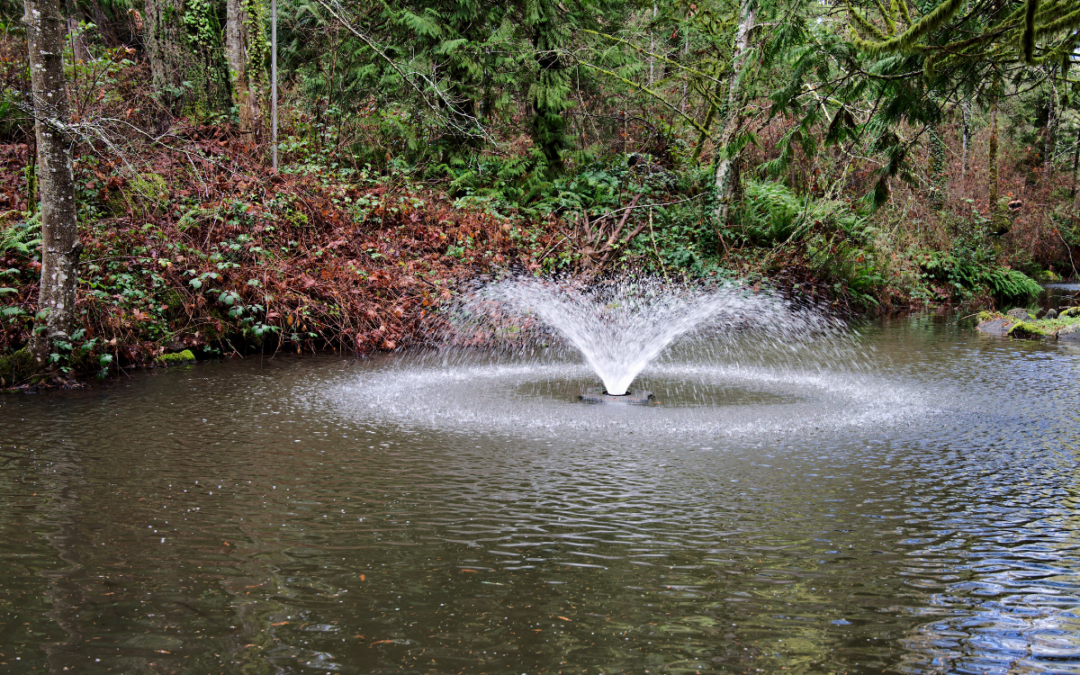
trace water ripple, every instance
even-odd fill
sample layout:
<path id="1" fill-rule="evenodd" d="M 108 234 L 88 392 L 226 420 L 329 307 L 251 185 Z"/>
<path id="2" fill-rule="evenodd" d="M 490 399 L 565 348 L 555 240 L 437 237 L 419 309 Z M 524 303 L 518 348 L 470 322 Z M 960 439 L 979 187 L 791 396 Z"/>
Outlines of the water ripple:
<path id="1" fill-rule="evenodd" d="M 989 342 L 930 323 L 910 322 L 864 333 L 883 358 L 880 368 L 820 371 L 778 366 L 663 361 L 644 373 L 667 400 L 657 409 L 613 409 L 576 403 L 574 388 L 590 384 L 582 366 L 572 363 L 447 365 L 405 358 L 351 362 L 330 358 L 217 364 L 145 374 L 100 390 L 0 399 L 0 665 L 8 672 L 328 672 L 755 672 L 1066 673 L 1080 671 L 1080 557 L 1077 521 L 1080 418 L 1072 401 L 1078 355 L 1052 346 Z"/>

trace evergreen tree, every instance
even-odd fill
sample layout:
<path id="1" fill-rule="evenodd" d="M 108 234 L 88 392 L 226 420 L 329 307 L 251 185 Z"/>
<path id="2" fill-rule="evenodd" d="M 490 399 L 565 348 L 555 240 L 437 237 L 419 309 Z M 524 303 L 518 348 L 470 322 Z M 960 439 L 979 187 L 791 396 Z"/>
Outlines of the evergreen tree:
<path id="1" fill-rule="evenodd" d="M 560 17 L 558 0 L 525 0 L 522 10 L 525 27 L 529 31 L 535 58 L 536 72 L 528 93 L 528 104 L 531 109 L 530 133 L 534 144 L 549 170 L 557 170 L 562 168 L 562 152 L 570 145 L 565 135 L 566 122 L 562 113 L 570 107 L 569 82 L 566 60 L 561 54 L 572 16 Z"/>

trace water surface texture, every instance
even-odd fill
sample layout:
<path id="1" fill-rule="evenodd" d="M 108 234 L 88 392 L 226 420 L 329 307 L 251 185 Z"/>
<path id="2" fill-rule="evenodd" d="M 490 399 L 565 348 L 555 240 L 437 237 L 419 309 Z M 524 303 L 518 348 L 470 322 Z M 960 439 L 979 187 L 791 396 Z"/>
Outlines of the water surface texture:
<path id="1" fill-rule="evenodd" d="M 247 359 L 143 373 L 92 390 L 0 397 L 0 671 L 6 673 L 881 673 L 1080 673 L 1080 527 L 1078 481 L 1080 351 L 1057 345 L 992 340 L 930 317 L 868 326 L 856 340 L 871 365 L 709 357 L 676 345 L 639 376 L 663 404 L 652 408 L 580 404 L 575 395 L 597 381 L 579 357 L 532 354 L 449 362 L 433 357 Z"/>

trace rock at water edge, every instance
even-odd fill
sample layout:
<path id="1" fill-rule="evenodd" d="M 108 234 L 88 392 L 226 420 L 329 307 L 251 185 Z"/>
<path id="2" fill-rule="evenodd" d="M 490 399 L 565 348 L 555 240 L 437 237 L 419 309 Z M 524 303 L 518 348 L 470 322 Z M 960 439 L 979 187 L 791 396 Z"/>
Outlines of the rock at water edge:
<path id="1" fill-rule="evenodd" d="M 1058 332 L 1057 337 L 1060 342 L 1069 342 L 1080 343 L 1080 324 L 1074 324 L 1064 327 Z"/>
<path id="2" fill-rule="evenodd" d="M 1008 335 L 1009 330 L 1017 323 L 1015 319 L 998 318 L 986 320 L 977 326 L 977 330 L 985 334 L 1004 337 Z"/>

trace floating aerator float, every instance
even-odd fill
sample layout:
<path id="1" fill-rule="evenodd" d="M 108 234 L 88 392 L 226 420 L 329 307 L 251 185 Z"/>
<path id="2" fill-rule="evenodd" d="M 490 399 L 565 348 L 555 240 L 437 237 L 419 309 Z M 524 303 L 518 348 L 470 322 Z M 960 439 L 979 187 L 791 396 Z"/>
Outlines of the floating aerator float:
<path id="1" fill-rule="evenodd" d="M 654 400 L 652 392 L 644 389 L 632 389 L 622 395 L 612 395 L 601 387 L 595 387 L 587 390 L 578 397 L 580 401 L 593 404 L 610 403 L 630 405 L 641 405 L 646 406 L 659 405 L 659 402 Z"/>

